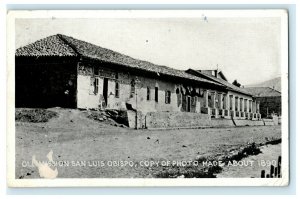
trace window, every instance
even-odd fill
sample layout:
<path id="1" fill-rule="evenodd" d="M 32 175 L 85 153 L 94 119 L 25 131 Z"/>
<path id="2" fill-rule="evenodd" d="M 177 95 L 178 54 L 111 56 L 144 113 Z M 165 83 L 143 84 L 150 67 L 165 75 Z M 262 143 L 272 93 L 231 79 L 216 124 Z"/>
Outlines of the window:
<path id="1" fill-rule="evenodd" d="M 158 87 L 155 87 L 155 102 L 158 102 Z"/>
<path id="2" fill-rule="evenodd" d="M 179 107 L 181 105 L 182 101 L 182 96 L 180 92 L 179 88 L 176 89 L 177 101 L 177 106 Z"/>
<path id="3" fill-rule="evenodd" d="M 209 91 L 208 96 L 208 107 L 211 107 L 212 109 L 213 103 L 212 95 Z"/>
<path id="4" fill-rule="evenodd" d="M 90 83 L 90 94 L 98 95 L 96 94 L 98 94 L 99 80 L 98 78 L 92 77 L 91 76 Z"/>
<path id="5" fill-rule="evenodd" d="M 150 87 L 147 87 L 147 101 L 151 100 L 151 92 Z"/>
<path id="6" fill-rule="evenodd" d="M 225 97 L 226 96 L 222 95 L 222 105 L 223 105 L 222 109 L 226 109 L 226 102 Z"/>
<path id="7" fill-rule="evenodd" d="M 98 94 L 99 80 L 98 78 L 95 78 L 95 82 L 94 89 L 95 87 L 94 94 L 97 95 Z"/>
<path id="8" fill-rule="evenodd" d="M 132 98 L 135 94 L 135 83 L 134 79 L 132 79 L 131 84 L 131 88 L 130 97 Z"/>
<path id="9" fill-rule="evenodd" d="M 119 98 L 119 82 L 116 81 L 115 86 L 115 97 L 118 98 Z"/>
<path id="10" fill-rule="evenodd" d="M 118 73 L 116 73 L 115 76 L 115 97 L 118 98 L 119 98 L 119 86 L 118 77 Z"/>
<path id="11" fill-rule="evenodd" d="M 165 102 L 166 104 L 170 104 L 171 102 L 171 91 L 166 91 L 165 94 Z"/>
<path id="12" fill-rule="evenodd" d="M 98 68 L 94 66 L 93 68 L 93 72 L 95 76 L 99 76 L 99 69 Z"/>
<path id="13" fill-rule="evenodd" d="M 192 106 L 196 106 L 197 100 L 197 96 L 193 96 L 195 97 L 191 97 L 191 98 L 192 104 L 191 102 Z"/>

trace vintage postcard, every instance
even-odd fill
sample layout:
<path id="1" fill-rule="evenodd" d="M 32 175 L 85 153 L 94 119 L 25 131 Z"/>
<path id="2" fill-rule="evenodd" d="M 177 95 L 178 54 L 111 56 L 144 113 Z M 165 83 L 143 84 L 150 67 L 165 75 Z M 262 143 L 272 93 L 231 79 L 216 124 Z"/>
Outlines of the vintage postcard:
<path id="1" fill-rule="evenodd" d="M 288 87 L 288 11 L 279 10 L 145 10 L 51 11 L 9 11 L 7 15 L 7 66 L 8 76 L 7 149 L 8 187 L 114 186 L 285 186 L 289 184 Z"/>

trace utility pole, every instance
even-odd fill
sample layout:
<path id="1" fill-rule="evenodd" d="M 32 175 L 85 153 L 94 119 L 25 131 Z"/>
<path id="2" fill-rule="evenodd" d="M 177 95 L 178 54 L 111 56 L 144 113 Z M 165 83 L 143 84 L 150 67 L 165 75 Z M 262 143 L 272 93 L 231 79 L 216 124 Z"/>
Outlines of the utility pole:
<path id="1" fill-rule="evenodd" d="M 137 103 L 137 88 L 135 93 L 136 99 L 136 112 L 135 125 L 135 129 L 138 129 L 138 116 Z"/>
<path id="2" fill-rule="evenodd" d="M 138 78 L 136 76 L 135 81 L 135 89 L 136 103 L 136 108 L 135 123 L 135 129 L 138 129 L 138 93 L 137 95 L 138 89 L 137 90 L 138 87 L 137 86 L 139 82 L 140 82 Z"/>

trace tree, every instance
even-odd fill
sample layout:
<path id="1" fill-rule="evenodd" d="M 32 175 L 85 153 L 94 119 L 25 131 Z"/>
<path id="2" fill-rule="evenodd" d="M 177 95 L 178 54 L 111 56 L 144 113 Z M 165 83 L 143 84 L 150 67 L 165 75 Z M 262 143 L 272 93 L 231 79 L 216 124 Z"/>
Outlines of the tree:
<path id="1" fill-rule="evenodd" d="M 241 85 L 238 81 L 237 83 L 237 80 L 234 80 L 232 84 L 238 87 L 241 87 Z"/>

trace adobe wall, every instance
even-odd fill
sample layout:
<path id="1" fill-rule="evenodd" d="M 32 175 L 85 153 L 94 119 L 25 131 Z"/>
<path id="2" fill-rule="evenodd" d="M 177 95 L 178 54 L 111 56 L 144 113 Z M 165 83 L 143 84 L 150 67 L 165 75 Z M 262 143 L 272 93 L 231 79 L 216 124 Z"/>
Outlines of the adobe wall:
<path id="1" fill-rule="evenodd" d="M 129 73 L 129 72 L 115 71 L 107 67 L 104 63 L 103 66 L 97 66 L 100 72 L 99 76 L 95 76 L 99 81 L 99 85 L 98 87 L 99 91 L 96 95 L 90 92 L 90 80 L 93 76 L 93 65 L 85 63 L 78 64 L 77 91 L 77 108 L 98 108 L 104 102 L 103 93 L 103 86 L 104 78 L 108 78 L 108 101 L 105 108 L 112 109 L 128 109 L 128 105 L 134 110 L 140 111 L 144 114 L 148 112 L 162 111 L 186 111 L 187 98 L 181 94 L 182 89 L 182 85 L 167 80 L 165 81 L 158 76 L 148 77 Z M 203 100 L 203 97 L 191 97 L 191 112 L 200 112 L 200 105 Z M 140 80 L 136 86 L 136 94 L 131 95 L 131 87 L 132 81 L 136 79 Z M 167 90 L 171 92 L 171 101 L 169 105 L 165 101 L 165 94 Z M 115 87 L 117 81 L 119 84 L 119 97 L 115 97 Z M 158 102 L 155 101 L 155 87 L 158 87 Z M 147 100 L 147 87 L 150 87 L 150 100 Z M 180 89 L 180 94 L 176 94 L 176 89 Z M 118 79 L 115 78 L 117 72 L 118 72 Z"/>
<path id="2" fill-rule="evenodd" d="M 99 105 L 100 101 L 99 101 L 101 93 L 99 93 L 96 95 L 90 92 L 90 76 L 78 75 L 77 80 L 78 84 L 77 91 L 77 107 L 80 108 L 99 108 Z M 101 85 L 103 84 L 103 80 L 101 79 L 99 79 L 99 84 Z"/>
<path id="3" fill-rule="evenodd" d="M 146 128 L 150 129 L 155 128 L 187 128 L 206 127 L 210 127 L 211 123 L 210 124 L 211 121 L 210 116 L 206 114 L 193 113 L 187 112 L 149 112 L 151 113 L 147 113 L 145 118 L 146 124 Z"/>

